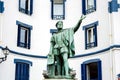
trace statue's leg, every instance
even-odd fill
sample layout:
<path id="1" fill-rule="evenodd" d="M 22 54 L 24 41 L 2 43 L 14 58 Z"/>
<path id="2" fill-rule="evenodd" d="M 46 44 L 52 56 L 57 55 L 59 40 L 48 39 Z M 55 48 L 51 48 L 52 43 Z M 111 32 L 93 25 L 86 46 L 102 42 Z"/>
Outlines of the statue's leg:
<path id="1" fill-rule="evenodd" d="M 56 63 L 57 71 L 57 75 L 61 75 L 61 62 L 59 56 L 57 54 L 56 59 Z"/>
<path id="2" fill-rule="evenodd" d="M 65 75 L 68 76 L 69 74 L 69 70 L 68 57 L 68 53 L 64 53 L 62 54 L 64 63 Z"/>
<path id="3" fill-rule="evenodd" d="M 55 65 L 54 64 L 50 66 L 52 67 L 51 70 L 51 75 L 54 76 L 55 76 Z"/>

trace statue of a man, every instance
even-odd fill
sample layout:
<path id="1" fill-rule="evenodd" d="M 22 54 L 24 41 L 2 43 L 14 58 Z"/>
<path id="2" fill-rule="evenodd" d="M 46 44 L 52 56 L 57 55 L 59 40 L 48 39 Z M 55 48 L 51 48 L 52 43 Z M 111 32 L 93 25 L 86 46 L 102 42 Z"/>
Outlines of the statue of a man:
<path id="1" fill-rule="evenodd" d="M 55 60 L 53 61 L 48 61 L 48 64 L 52 62 L 54 62 L 54 65 L 56 65 L 56 69 L 53 70 L 53 68 L 50 68 L 54 71 L 52 73 L 56 74 L 57 76 L 61 75 L 59 76 L 69 76 L 69 68 L 70 70 L 68 62 L 68 58 L 73 57 L 75 53 L 74 42 L 74 36 L 73 36 L 74 34 L 79 28 L 82 22 L 82 20 L 86 17 L 82 15 L 80 19 L 76 25 L 76 26 L 71 28 L 63 29 L 63 23 L 62 21 L 58 21 L 56 24 L 57 32 L 53 34 L 53 36 L 51 38 L 51 43 L 50 50 L 48 55 L 52 57 L 51 60 Z"/>

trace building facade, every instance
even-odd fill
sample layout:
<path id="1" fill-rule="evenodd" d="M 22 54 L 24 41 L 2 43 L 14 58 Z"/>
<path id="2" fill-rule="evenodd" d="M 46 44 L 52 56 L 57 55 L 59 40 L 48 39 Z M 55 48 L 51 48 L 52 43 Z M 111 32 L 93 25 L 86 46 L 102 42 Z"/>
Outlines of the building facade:
<path id="1" fill-rule="evenodd" d="M 75 51 L 76 53 L 74 57 L 70 58 L 69 59 L 69 66 L 75 70 L 76 70 L 76 78 L 79 80 L 118 80 L 118 77 L 120 77 L 120 63 L 119 65 L 120 57 L 120 39 L 119 35 L 120 31 L 119 25 L 120 17 L 120 0 L 0 0 L 0 57 L 3 57 L 3 49 L 6 45 L 9 49 L 9 55 L 7 55 L 7 60 L 0 63 L 0 80 L 41 80 L 44 78 L 42 74 L 44 69 L 45 71 L 46 69 L 47 61 L 47 57 L 46 57 L 49 52 L 50 44 L 50 39 L 52 34 L 56 29 L 55 25 L 58 20 L 62 20 L 64 23 L 64 28 L 74 27 L 82 14 L 84 14 L 86 17 L 83 21 L 79 30 L 75 33 L 74 37 L 75 43 Z"/>

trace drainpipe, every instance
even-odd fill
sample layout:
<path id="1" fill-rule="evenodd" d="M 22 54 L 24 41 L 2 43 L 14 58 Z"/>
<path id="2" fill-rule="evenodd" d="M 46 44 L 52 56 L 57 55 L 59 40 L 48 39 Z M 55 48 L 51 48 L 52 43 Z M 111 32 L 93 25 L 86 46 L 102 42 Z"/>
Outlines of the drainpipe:
<path id="1" fill-rule="evenodd" d="M 109 35 L 109 46 L 112 46 L 113 44 L 113 35 L 114 37 L 113 32 L 113 25 L 114 27 L 113 22 L 113 16 L 111 12 L 112 12 L 111 9 L 112 11 L 111 3 L 112 5 L 111 1 L 112 2 L 111 0 L 109 3 L 109 14 L 108 12 L 109 18 L 108 17 L 109 23 L 109 28 L 110 26 Z M 114 80 L 113 77 L 113 60 L 112 49 L 110 49 L 110 53 L 109 54 L 110 58 L 109 62 L 110 60 L 110 80 Z"/>

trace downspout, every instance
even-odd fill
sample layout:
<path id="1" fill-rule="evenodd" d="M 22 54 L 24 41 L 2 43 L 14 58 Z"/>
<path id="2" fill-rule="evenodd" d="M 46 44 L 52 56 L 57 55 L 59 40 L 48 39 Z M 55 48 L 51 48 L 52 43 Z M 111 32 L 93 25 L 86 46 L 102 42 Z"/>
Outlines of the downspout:
<path id="1" fill-rule="evenodd" d="M 109 22 L 109 26 L 110 28 L 109 35 L 109 46 L 112 46 L 114 43 L 113 39 L 114 41 L 114 33 L 113 35 L 114 31 L 113 33 L 114 29 L 114 24 L 113 20 L 114 22 L 113 18 L 114 20 L 113 16 L 113 12 L 117 12 L 118 10 L 117 0 L 113 0 L 109 2 L 109 14 L 108 12 L 109 18 L 108 17 Z M 115 57 L 114 59 L 113 50 L 115 48 L 111 48 L 110 51 L 109 55 L 110 57 L 110 73 L 111 77 L 110 75 L 110 80 L 115 80 L 115 79 L 114 75 L 115 71 L 114 69 L 115 65 L 113 65 L 114 61 Z"/>

